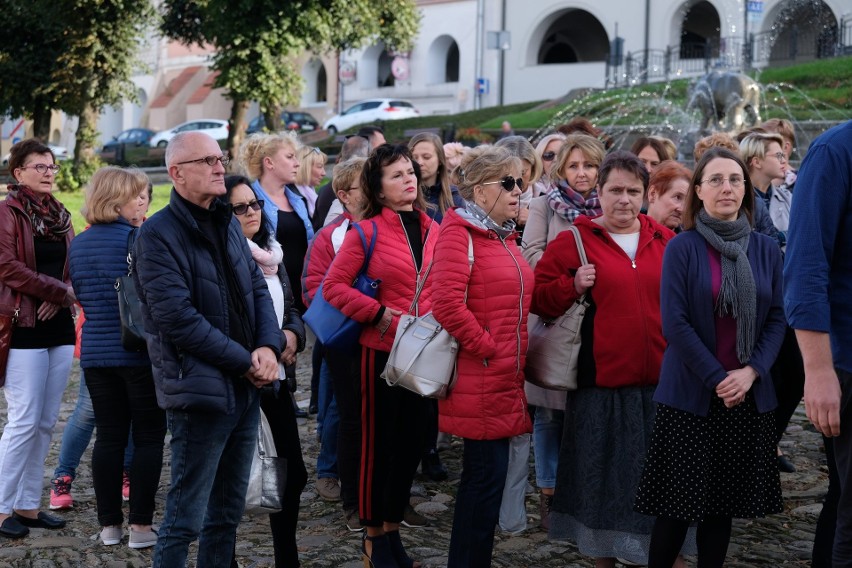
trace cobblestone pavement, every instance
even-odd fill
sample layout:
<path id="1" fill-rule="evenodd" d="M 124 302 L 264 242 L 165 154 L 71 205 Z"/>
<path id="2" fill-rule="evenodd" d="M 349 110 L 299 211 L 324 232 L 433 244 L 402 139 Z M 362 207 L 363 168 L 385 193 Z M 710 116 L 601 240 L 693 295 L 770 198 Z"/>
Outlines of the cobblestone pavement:
<path id="1" fill-rule="evenodd" d="M 796 474 L 782 474 L 785 503 L 785 513 L 754 521 L 735 521 L 727 566 L 808 566 L 816 519 L 828 484 L 821 438 L 809 425 L 800 406 L 781 445 L 798 469 Z M 56 532 L 32 528 L 30 536 L 19 541 L 0 539 L 0 568 L 13 567 L 42 568 L 64 567 L 132 568 L 150 566 L 152 550 L 132 550 L 125 545 L 104 547 L 99 542 L 90 466 L 91 444 L 73 486 L 75 509 L 61 513 L 68 521 L 67 527 Z M 338 504 L 321 501 L 313 486 L 318 445 L 315 432 L 315 419 L 300 420 L 300 433 L 309 474 L 309 483 L 302 495 L 298 539 L 302 566 L 321 568 L 355 568 L 362 566 L 360 554 L 360 536 L 347 530 Z M 419 476 L 415 480 L 412 501 L 418 511 L 430 518 L 430 526 L 416 529 L 402 528 L 403 540 L 411 555 L 433 568 L 445 565 L 453 512 L 454 497 L 459 478 L 462 442 L 455 438 L 451 448 L 440 455 L 450 473 L 448 481 L 436 483 Z M 593 561 L 578 554 L 571 544 L 548 541 L 544 532 L 538 528 L 538 495 L 528 495 L 528 530 L 517 536 L 497 534 L 492 566 L 503 568 L 593 566 Z M 272 546 L 267 517 L 244 517 L 238 533 L 237 554 L 241 568 L 274 567 Z M 57 461 L 62 430 L 74 407 L 78 386 L 76 365 L 64 397 L 59 420 L 45 469 L 43 504 L 46 511 L 49 480 Z M 300 355 L 299 383 L 303 390 L 296 395 L 302 406 L 307 406 L 310 352 Z M 162 514 L 169 478 L 168 444 L 154 522 Z M 5 397 L 0 397 L 0 419 L 5 420 Z M 531 467 L 531 480 L 534 484 L 534 473 Z"/>

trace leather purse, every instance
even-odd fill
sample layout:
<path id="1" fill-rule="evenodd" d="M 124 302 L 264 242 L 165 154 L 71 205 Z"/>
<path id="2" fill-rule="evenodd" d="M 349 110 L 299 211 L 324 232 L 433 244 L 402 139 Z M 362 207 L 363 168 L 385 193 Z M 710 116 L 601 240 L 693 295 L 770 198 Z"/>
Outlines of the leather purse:
<path id="1" fill-rule="evenodd" d="M 311 329 L 322 344 L 333 349 L 350 352 L 357 348 L 363 324 L 346 316 L 324 298 L 324 284 L 321 283 L 310 305 L 301 318 Z M 352 286 L 360 292 L 372 298 L 376 297 L 381 280 L 377 279 L 373 280 L 366 274 L 375 245 L 377 237 L 377 228 L 375 222 L 372 222 L 373 232 L 369 246 L 362 228 L 357 224 L 351 225 L 359 234 L 365 253 L 364 262 Z"/>
<path id="2" fill-rule="evenodd" d="M 588 304 L 585 292 L 565 313 L 554 319 L 549 319 L 530 314 L 528 318 L 528 347 L 525 370 L 525 377 L 528 382 L 545 389 L 566 391 L 577 390 L 578 361 L 581 345 L 581 326 Z M 581 266 L 588 263 L 579 230 L 572 224 L 568 229 L 573 232 L 579 255 Z"/>
<path id="3" fill-rule="evenodd" d="M 267 514 L 280 512 L 283 508 L 283 498 L 287 476 L 287 459 L 283 457 L 278 457 L 269 423 L 265 415 L 261 409 L 258 424 L 258 433 L 256 447 L 252 460 L 246 497 L 245 514 Z M 289 396 L 281 392 L 280 396 Z"/>
<path id="4" fill-rule="evenodd" d="M 457 369 L 458 343 L 434 317 L 431 311 L 423 316 L 413 315 L 417 308 L 417 302 L 431 270 L 431 262 L 424 276 L 418 286 L 409 313 L 401 316 L 386 366 L 381 376 L 391 386 L 399 386 L 425 397 L 439 399 L 445 399 L 457 380 Z M 469 242 L 468 253 L 469 268 L 473 265 L 473 243 L 469 232 L 468 235 Z M 467 299 L 467 288 L 465 294 L 465 303 Z"/>
<path id="5" fill-rule="evenodd" d="M 127 254 L 128 274 L 117 278 L 114 285 L 117 294 L 119 313 L 121 324 L 121 344 L 126 351 L 141 352 L 147 348 L 142 317 L 141 302 L 132 275 L 132 249 L 136 234 L 136 229 L 132 229 L 128 237 L 128 250 Z"/>

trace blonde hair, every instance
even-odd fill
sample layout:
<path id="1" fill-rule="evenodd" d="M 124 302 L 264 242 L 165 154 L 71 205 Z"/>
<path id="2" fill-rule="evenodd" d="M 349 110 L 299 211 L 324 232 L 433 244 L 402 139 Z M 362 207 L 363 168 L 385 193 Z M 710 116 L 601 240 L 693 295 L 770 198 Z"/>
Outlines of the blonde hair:
<path id="1" fill-rule="evenodd" d="M 336 194 L 339 191 L 348 191 L 354 181 L 360 179 L 361 174 L 366 158 L 362 157 L 353 157 L 334 166 L 332 174 L 332 188 Z"/>
<path id="2" fill-rule="evenodd" d="M 273 155 L 285 146 L 292 148 L 294 152 L 298 151 L 300 145 L 294 134 L 288 133 L 256 133 L 249 136 L 241 145 L 238 152 L 238 160 L 240 168 L 253 180 L 259 179 L 264 172 L 263 163 L 264 159 Z"/>
<path id="3" fill-rule="evenodd" d="M 450 179 L 444 147 L 440 137 L 432 133 L 418 133 L 408 141 L 408 147 L 412 154 L 415 146 L 422 142 L 431 144 L 434 152 L 439 164 L 436 174 L 436 180 L 441 189 L 438 198 L 438 210 L 442 214 L 454 206 L 450 184 Z"/>
<path id="4" fill-rule="evenodd" d="M 94 174 L 86 188 L 84 204 L 81 211 L 88 224 L 104 224 L 116 221 L 120 217 L 119 208 L 136 198 L 143 192 L 147 194 L 149 186 L 149 180 L 146 174 L 137 168 L 130 168 L 124 169 L 112 166 L 108 166 L 100 169 Z"/>
<path id="5" fill-rule="evenodd" d="M 323 165 L 327 164 L 328 156 L 316 147 L 304 145 L 297 150 L 296 154 L 300 164 L 296 177 L 296 185 L 311 186 L 312 168 L 318 161 Z"/>
<path id="6" fill-rule="evenodd" d="M 513 135 L 501 139 L 495 143 L 496 146 L 506 148 L 514 155 L 530 164 L 530 187 L 539 180 L 543 171 L 543 165 L 539 154 L 528 140 L 524 136 Z"/>
<path id="7" fill-rule="evenodd" d="M 599 168 L 605 156 L 606 152 L 604 145 L 600 140 L 586 134 L 572 134 L 567 136 L 556 157 L 556 160 L 551 170 L 550 176 L 553 181 L 567 181 L 562 173 L 570 155 L 573 150 L 578 149 L 582 152 L 584 158 Z"/>
<path id="8" fill-rule="evenodd" d="M 459 191 L 463 198 L 469 201 L 473 201 L 474 188 L 484 182 L 502 175 L 509 169 L 513 167 L 522 168 L 521 159 L 508 149 L 501 146 L 481 145 L 466 152 L 456 172 L 459 182 Z"/>
<path id="9" fill-rule="evenodd" d="M 541 138 L 538 143 L 535 147 L 535 149 L 540 158 L 543 153 L 544 153 L 548 145 L 554 140 L 558 140 L 564 143 L 566 139 L 566 135 L 561 133 L 552 133 Z"/>
<path id="10" fill-rule="evenodd" d="M 752 157 L 762 159 L 766 157 L 766 153 L 769 146 L 772 142 L 777 142 L 783 149 L 784 139 L 780 134 L 774 133 L 770 133 L 752 132 L 743 138 L 739 145 L 739 152 L 743 160 L 750 169 Z"/>

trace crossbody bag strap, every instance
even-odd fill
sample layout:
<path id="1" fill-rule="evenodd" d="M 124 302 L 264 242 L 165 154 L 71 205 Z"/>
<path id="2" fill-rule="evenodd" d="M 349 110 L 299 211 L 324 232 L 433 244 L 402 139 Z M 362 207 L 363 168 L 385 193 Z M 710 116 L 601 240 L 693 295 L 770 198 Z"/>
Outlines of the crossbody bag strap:
<path id="1" fill-rule="evenodd" d="M 127 245 L 127 254 L 126 258 L 128 266 L 128 276 L 132 276 L 132 257 L 133 247 L 135 243 L 136 238 L 138 229 L 134 227 L 128 234 Z"/>
<path id="2" fill-rule="evenodd" d="M 371 221 L 373 230 L 369 246 L 367 245 L 365 233 L 358 223 L 353 223 L 352 225 L 358 233 L 362 243 L 363 248 L 365 252 L 365 258 L 358 275 L 363 274 L 367 271 L 376 242 L 377 238 L 377 227 L 374 221 Z"/>
<path id="3" fill-rule="evenodd" d="M 584 247 L 579 229 L 572 223 L 568 228 L 574 236 L 580 260 L 581 266 L 589 263 Z M 586 296 L 586 292 L 578 298 L 577 302 L 581 303 L 585 302 Z"/>

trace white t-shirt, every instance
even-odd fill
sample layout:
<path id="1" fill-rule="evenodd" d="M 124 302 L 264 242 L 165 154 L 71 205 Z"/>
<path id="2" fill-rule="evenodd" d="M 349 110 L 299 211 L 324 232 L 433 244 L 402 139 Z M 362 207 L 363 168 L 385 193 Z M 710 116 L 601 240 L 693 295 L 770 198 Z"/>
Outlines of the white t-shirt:
<path id="1" fill-rule="evenodd" d="M 639 232 L 626 234 L 614 233 L 609 232 L 609 234 L 617 244 L 621 247 L 631 260 L 635 260 L 636 252 L 637 252 L 640 233 Z"/>

